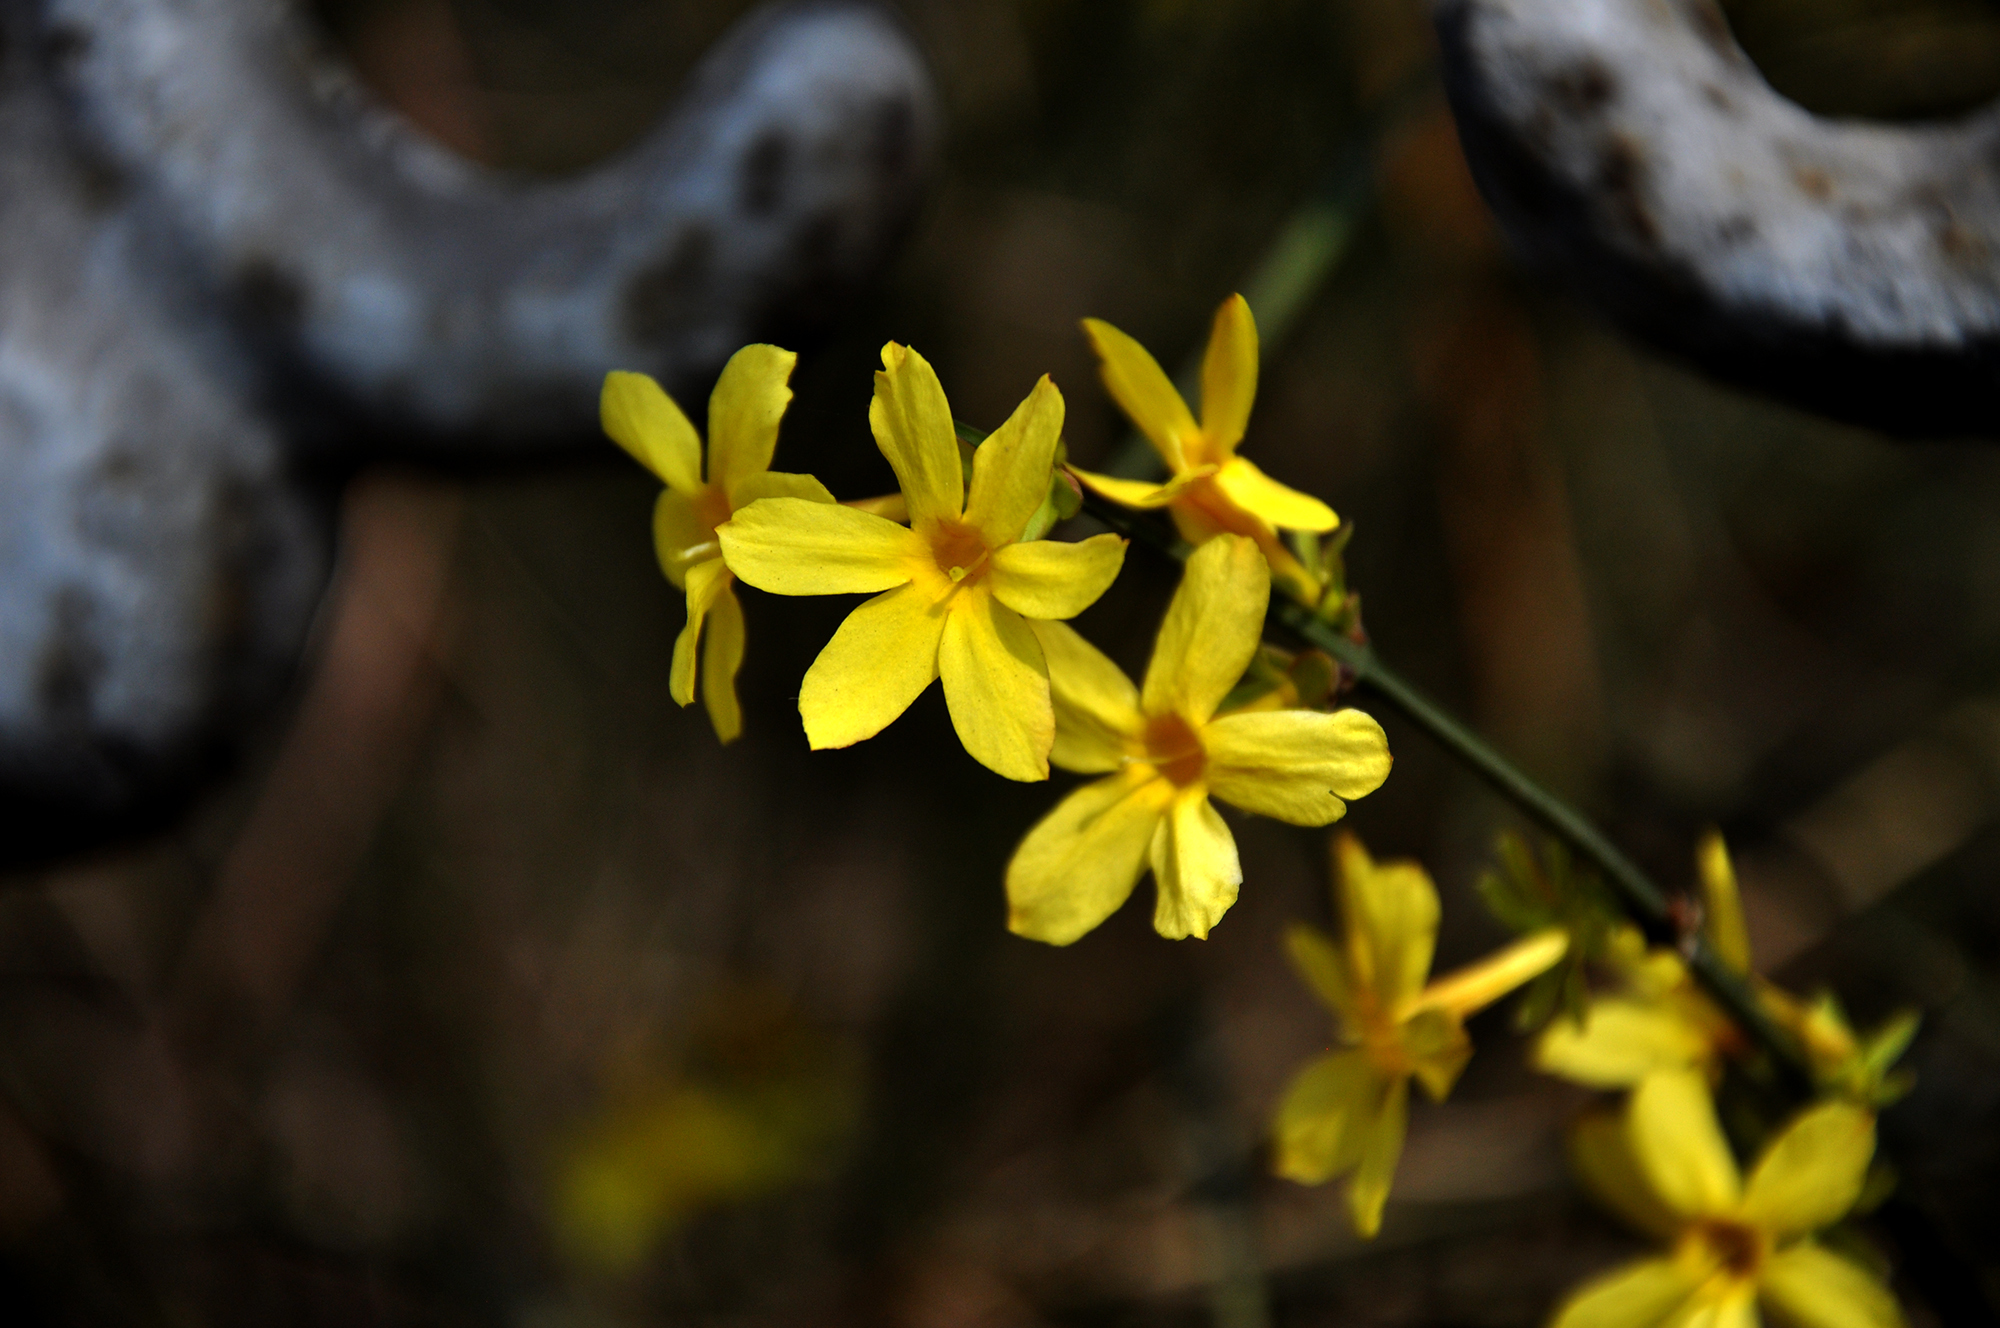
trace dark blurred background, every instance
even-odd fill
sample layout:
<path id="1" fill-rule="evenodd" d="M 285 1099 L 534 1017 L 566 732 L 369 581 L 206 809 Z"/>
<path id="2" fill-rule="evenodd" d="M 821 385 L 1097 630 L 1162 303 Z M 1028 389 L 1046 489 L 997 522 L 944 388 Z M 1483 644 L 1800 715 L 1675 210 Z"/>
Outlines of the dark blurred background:
<path id="1" fill-rule="evenodd" d="M 1329 1039 L 1324 1013 L 1279 960 L 1286 920 L 1329 921 L 1325 835 L 1235 817 L 1247 881 L 1210 942 L 1161 942 L 1142 898 L 1076 947 L 1055 951 L 1007 935 L 999 873 L 1016 838 L 1068 787 L 1006 784 L 962 754 L 934 689 L 877 741 L 809 755 L 794 710 L 798 680 L 849 604 L 747 595 L 746 739 L 727 750 L 664 687 L 682 609 L 648 542 L 655 483 L 607 443 L 601 466 L 476 477 L 369 473 L 345 502 L 342 572 L 294 712 L 252 763 L 173 834 L 9 882 L 0 901 L 0 1293 L 9 1322 L 58 1324 L 989 1325 L 1527 1324 L 1630 1247 L 1565 1178 L 1559 1132 L 1581 1098 L 1527 1073 L 1503 1011 L 1475 1025 L 1482 1052 L 1446 1108 L 1419 1104 L 1381 1240 L 1351 1238 L 1337 1186 L 1309 1191 L 1264 1175 L 1261 1128 L 1290 1072 Z M 778 461 L 856 497 L 892 487 L 865 423 L 876 348 L 893 336 L 931 356 L 962 419 L 997 422 L 1046 370 L 1067 395 L 1071 455 L 1097 462 L 1122 436 L 1075 323 L 1110 318 L 1174 365 L 1199 348 L 1210 313 L 1342 162 L 1361 162 L 1340 264 L 1267 359 L 1248 455 L 1357 523 L 1349 560 L 1379 649 L 1608 825 L 1666 883 L 1687 884 L 1698 830 L 1720 824 L 1740 858 L 1759 962 L 1794 985 L 1832 984 L 1861 1023 L 1919 1005 L 1918 1087 L 1882 1124 L 1904 1191 L 1874 1226 L 1918 1323 L 1992 1323 L 2000 1287 L 2000 605 L 2000 452 L 1978 443 L 1894 444 L 1720 388 L 1632 347 L 1510 261 L 1462 167 L 1416 0 L 907 0 L 946 99 L 950 140 L 928 204 L 889 277 L 802 355 Z M 635 138 L 745 3 L 597 0 L 323 0 L 324 23 L 380 93 L 444 142 L 523 171 L 575 171 Z M 1828 114 L 1957 114 L 2000 93 L 2000 5 L 1987 0 L 1739 0 L 1729 18 L 1780 90 Z M 1380 856 L 1420 856 L 1445 897 L 1444 965 L 1500 940 L 1470 889 L 1509 810 L 1388 713 L 1396 772 L 1348 821 Z M 1130 667 L 1141 664 L 1172 577 L 1135 548 L 1126 578 L 1078 624 Z"/>

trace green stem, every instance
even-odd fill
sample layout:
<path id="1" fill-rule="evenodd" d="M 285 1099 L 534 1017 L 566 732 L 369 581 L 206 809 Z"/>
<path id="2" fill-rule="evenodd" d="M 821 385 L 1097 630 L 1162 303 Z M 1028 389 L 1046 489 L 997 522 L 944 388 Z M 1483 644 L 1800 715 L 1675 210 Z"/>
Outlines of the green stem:
<path id="1" fill-rule="evenodd" d="M 1357 683 L 1383 698 L 1542 827 L 1566 843 L 1600 873 L 1627 914 L 1653 942 L 1677 947 L 1691 972 L 1728 1016 L 1769 1056 L 1776 1071 L 1795 1089 L 1811 1089 L 1811 1067 L 1796 1039 L 1770 1017 L 1745 976 L 1732 968 L 1697 933 L 1678 922 L 1667 894 L 1576 808 L 1529 776 L 1458 719 L 1381 660 L 1372 647 L 1355 641 L 1296 601 L 1280 599 L 1270 615 L 1296 637 L 1334 657 L 1354 674 Z M 1086 492 L 1084 509 L 1107 525 L 1184 563 L 1191 550 L 1158 522 L 1147 520 Z"/>

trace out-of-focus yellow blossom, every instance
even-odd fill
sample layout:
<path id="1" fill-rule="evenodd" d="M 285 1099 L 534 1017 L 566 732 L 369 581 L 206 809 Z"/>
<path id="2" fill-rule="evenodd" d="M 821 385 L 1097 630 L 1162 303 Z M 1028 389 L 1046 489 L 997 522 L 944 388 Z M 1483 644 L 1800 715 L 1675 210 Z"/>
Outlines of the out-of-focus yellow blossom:
<path id="1" fill-rule="evenodd" d="M 1556 1312 L 1553 1328 L 1757 1328 L 1760 1306 L 1797 1328 L 1895 1328 L 1905 1322 L 1895 1299 L 1872 1272 L 1816 1243 L 1812 1235 L 1848 1214 L 1861 1192 L 1875 1144 L 1873 1114 L 1847 1101 L 1826 1102 L 1802 1112 L 1769 1142 L 1745 1183 L 1721 1133 L 1705 1081 L 1693 1070 L 1666 1070 L 1645 1077 L 1621 1114 L 1586 1117 L 1573 1138 L 1574 1159 L 1583 1178 L 1610 1208 L 1669 1247 L 1666 1255 L 1637 1261 L 1583 1286 Z"/>
<path id="2" fill-rule="evenodd" d="M 952 722 L 968 753 L 998 774 L 1024 782 L 1046 778 L 1055 725 L 1045 660 L 1030 621 L 1073 617 L 1101 596 L 1121 568 L 1126 542 L 1109 533 L 1074 543 L 1019 538 L 1047 496 L 1064 409 L 1061 395 L 1045 375 L 1011 417 L 976 448 L 968 493 L 948 402 L 933 369 L 919 354 L 893 342 L 884 347 L 869 416 L 878 445 L 896 472 L 910 521 L 908 529 L 874 513 L 792 497 L 771 498 L 742 509 L 718 532 L 726 562 L 747 584 L 791 596 L 866 592 L 875 595 L 848 617 L 805 675 L 799 702 L 805 730 L 814 749 L 844 747 L 873 736 L 902 713 L 932 681 L 941 678 Z"/>
<path id="3" fill-rule="evenodd" d="M 1252 409 L 1258 377 L 1258 338 L 1251 312 L 1242 295 L 1231 295 L 1216 313 L 1202 368 L 1200 424 L 1152 355 L 1130 336 L 1102 320 L 1084 319 L 1083 326 L 1100 360 L 1103 379 L 1111 395 L 1158 452 L 1170 473 L 1166 483 L 1153 484 L 1071 469 L 1081 482 L 1113 502 L 1140 509 L 1167 508 L 1185 540 L 1198 545 L 1224 531 L 1256 540 L 1273 572 L 1315 603 L 1322 587 L 1278 537 L 1278 528 L 1320 533 L 1336 529 L 1338 516 L 1322 501 L 1278 483 L 1237 453 Z"/>
<path id="4" fill-rule="evenodd" d="M 562 1252 L 581 1266 L 608 1273 L 626 1272 L 641 1264 L 659 1241 L 704 1211 L 743 1202 L 813 1177 L 828 1164 L 851 1131 L 858 1104 L 857 1066 L 850 1048 L 804 1021 L 773 992 L 732 984 L 710 994 L 714 1003 L 690 1028 L 677 1065 L 613 1070 L 605 1101 L 558 1138 L 551 1180 L 551 1226 Z"/>
<path id="5" fill-rule="evenodd" d="M 1725 1060 L 1749 1049 L 1741 1031 L 1698 985 L 1677 953 L 1646 947 L 1637 930 L 1627 927 L 1611 937 L 1610 958 L 1620 974 L 1620 990 L 1590 1000 L 1581 1023 L 1558 1018 L 1543 1032 L 1535 1051 L 1536 1066 L 1546 1072 L 1601 1090 L 1629 1088 L 1657 1069 L 1695 1069 L 1714 1082 Z M 1890 1071 L 1916 1030 L 1915 1015 L 1898 1015 L 1867 1039 L 1856 1034 L 1830 996 L 1808 1004 L 1756 975 L 1736 877 L 1722 836 L 1710 831 L 1697 847 L 1697 871 L 1702 893 L 1704 939 L 1722 962 L 1745 977 L 1770 1016 L 1799 1039 L 1820 1087 L 1874 1108 L 1904 1092 L 1906 1080 Z"/>
<path id="6" fill-rule="evenodd" d="M 1067 770 L 1107 775 L 1073 792 L 1027 834 L 1009 865 L 1006 879 L 1012 931 L 1033 939 L 1066 945 L 1091 931 L 1125 901 L 1150 862 L 1157 888 L 1155 930 L 1168 938 L 1203 937 L 1236 899 L 1242 875 L 1234 839 L 1210 799 L 1299 825 L 1326 825 L 1345 813 L 1344 801 L 1377 789 L 1391 768 L 1384 732 L 1372 718 L 1356 710 L 1217 714 L 1218 706 L 1242 676 L 1258 646 L 1269 597 L 1269 571 L 1254 541 L 1224 535 L 1193 554 L 1160 630 L 1142 688 L 1065 624 L 1036 624 L 1054 690 L 1057 730 L 1052 760 Z"/>
<path id="7" fill-rule="evenodd" d="M 832 495 L 813 477 L 770 471 L 780 421 L 793 395 L 787 384 L 796 360 L 794 352 L 756 343 L 742 348 L 729 360 L 710 398 L 707 470 L 704 476 L 701 440 L 683 412 L 652 377 L 618 370 L 606 375 L 599 408 L 603 430 L 667 485 L 656 503 L 653 522 L 657 556 L 669 581 L 686 592 L 688 621 L 676 642 L 669 677 L 669 695 L 683 707 L 693 702 L 697 679 L 697 647 L 707 627 L 700 673 L 704 704 L 719 740 L 726 743 L 741 735 L 742 719 L 734 684 L 745 646 L 744 619 L 715 532 L 736 510 L 761 498 L 782 495 L 810 503 L 833 504 Z"/>
<path id="8" fill-rule="evenodd" d="M 1341 1047 L 1305 1066 L 1288 1088 L 1275 1119 L 1277 1173 L 1304 1184 L 1320 1184 L 1352 1171 L 1346 1193 L 1355 1231 L 1365 1238 L 1377 1234 L 1406 1131 L 1409 1080 L 1414 1076 L 1436 1102 L 1445 1098 L 1473 1052 L 1463 1025 L 1465 1018 L 1553 966 L 1567 949 L 1567 935 L 1554 929 L 1532 935 L 1427 985 L 1439 917 L 1438 893 L 1421 866 L 1411 861 L 1374 862 L 1355 836 L 1342 833 L 1333 848 L 1343 934 L 1337 941 L 1304 924 L 1293 924 L 1285 939 L 1298 972 L 1335 1014 Z"/>

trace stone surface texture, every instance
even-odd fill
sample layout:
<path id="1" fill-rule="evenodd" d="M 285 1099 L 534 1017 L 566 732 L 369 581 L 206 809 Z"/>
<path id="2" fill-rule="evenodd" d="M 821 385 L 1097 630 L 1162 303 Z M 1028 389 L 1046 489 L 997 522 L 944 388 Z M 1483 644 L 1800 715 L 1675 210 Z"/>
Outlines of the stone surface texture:
<path id="1" fill-rule="evenodd" d="M 288 692 L 335 559 L 331 515 L 343 476 L 382 457 L 472 466 L 597 452 L 596 394 L 607 367 L 646 369 L 676 385 L 695 385 L 745 340 L 812 321 L 880 266 L 915 204 L 938 131 L 928 77 L 908 37 L 872 5 L 782 5 L 754 12 L 704 60 L 680 103 L 637 146 L 574 178 L 531 182 L 454 157 L 376 102 L 309 26 L 304 3 L 249 0 L 7 0 L 0 4 L 0 858 L 26 860 L 85 847 L 171 816 Z"/>
<path id="2" fill-rule="evenodd" d="M 1906 435 L 2000 433 L 2000 106 L 1948 123 L 1890 125 L 1815 116 L 1774 91 L 1737 44 L 1714 0 L 1437 0 L 1434 10 L 1451 102 L 1474 175 L 1514 242 L 1533 263 L 1558 274 L 1624 327 L 1718 375 L 1824 413 Z"/>

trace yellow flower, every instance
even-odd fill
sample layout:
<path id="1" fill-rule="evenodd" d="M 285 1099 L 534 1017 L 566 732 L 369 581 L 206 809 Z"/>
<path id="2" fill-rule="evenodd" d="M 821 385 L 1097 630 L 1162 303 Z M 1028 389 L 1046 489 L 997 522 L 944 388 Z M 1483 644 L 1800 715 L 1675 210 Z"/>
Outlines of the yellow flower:
<path id="1" fill-rule="evenodd" d="M 1667 1255 L 1637 1261 L 1583 1286 L 1555 1315 L 1553 1328 L 1756 1328 L 1760 1306 L 1799 1328 L 1895 1328 L 1905 1322 L 1895 1299 L 1873 1274 L 1815 1242 L 1811 1235 L 1844 1217 L 1858 1198 L 1874 1149 L 1874 1116 L 1850 1102 L 1825 1102 L 1800 1114 L 1768 1144 L 1745 1183 L 1720 1132 L 1706 1083 L 1697 1072 L 1661 1071 L 1642 1080 L 1623 1114 L 1586 1117 L 1573 1138 L 1574 1159 L 1586 1182 L 1613 1211 L 1668 1245 Z"/>
<path id="2" fill-rule="evenodd" d="M 917 353 L 893 342 L 884 347 L 869 416 L 878 445 L 897 475 L 911 522 L 907 529 L 874 513 L 795 498 L 770 498 L 740 511 L 718 532 L 728 566 L 753 587 L 788 595 L 874 593 L 848 617 L 804 677 L 799 704 L 805 730 L 814 749 L 843 747 L 873 736 L 902 713 L 933 680 L 941 678 L 952 722 L 968 753 L 995 772 L 1020 781 L 1045 779 L 1055 729 L 1047 669 L 1030 620 L 1070 618 L 1099 598 L 1121 568 L 1126 543 L 1110 534 L 1075 543 L 1019 539 L 1048 492 L 1063 415 L 1062 396 L 1047 378 L 975 451 L 968 494 L 948 403 L 932 367 Z"/>
<path id="3" fill-rule="evenodd" d="M 1472 1054 L 1463 1020 L 1554 965 L 1567 949 L 1567 935 L 1557 928 L 1535 933 L 1474 964 L 1427 984 L 1440 912 L 1436 890 L 1421 866 L 1411 861 L 1374 862 L 1356 837 L 1344 833 L 1334 843 L 1342 935 L 1337 941 L 1302 923 L 1291 926 L 1286 939 L 1295 968 L 1335 1014 L 1342 1046 L 1307 1065 L 1291 1083 L 1275 1117 L 1277 1173 L 1304 1184 L 1320 1184 L 1352 1171 L 1346 1194 L 1355 1231 L 1364 1238 L 1376 1235 L 1404 1139 L 1410 1077 L 1416 1077 L 1434 1101 L 1443 1101 Z"/>
<path id="4" fill-rule="evenodd" d="M 1750 1047 L 1738 1027 L 1699 986 L 1677 953 L 1647 948 L 1636 930 L 1625 927 L 1612 938 L 1610 959 L 1620 971 L 1620 990 L 1591 999 L 1581 1025 L 1563 1018 L 1553 1021 L 1538 1040 L 1534 1060 L 1540 1070 L 1599 1090 L 1629 1088 L 1659 1069 L 1695 1069 L 1714 1082 L 1727 1058 L 1743 1055 Z M 1867 1106 L 1880 1106 L 1900 1095 L 1905 1081 L 1889 1071 L 1916 1030 L 1915 1015 L 1898 1015 L 1865 1040 L 1856 1034 L 1830 996 L 1809 1004 L 1756 975 L 1734 867 L 1722 837 L 1711 830 L 1697 845 L 1697 873 L 1701 888 L 1704 938 L 1719 960 L 1746 978 L 1769 1015 L 1798 1038 L 1820 1087 Z"/>
<path id="5" fill-rule="evenodd" d="M 1148 351 L 1125 333 L 1101 320 L 1087 319 L 1082 324 L 1100 360 L 1103 379 L 1111 395 L 1158 452 L 1170 472 L 1164 485 L 1122 479 L 1071 469 L 1080 481 L 1105 497 L 1130 508 L 1167 508 L 1185 540 L 1198 545 L 1225 531 L 1256 540 L 1274 573 L 1296 584 L 1312 600 L 1321 587 L 1278 538 L 1277 528 L 1326 533 L 1339 526 L 1337 515 L 1323 502 L 1278 483 L 1236 452 L 1247 426 L 1257 384 L 1259 340 L 1250 310 L 1242 295 L 1233 295 L 1217 310 L 1202 367 L 1202 419 L 1198 425 L 1178 391 Z"/>
<path id="6" fill-rule="evenodd" d="M 606 375 L 599 408 L 603 430 L 666 484 L 653 513 L 656 553 L 668 579 L 687 594 L 688 621 L 675 646 L 669 681 L 670 696 L 683 707 L 693 702 L 697 675 L 696 649 L 706 623 L 707 635 L 702 668 L 703 700 L 718 738 L 726 744 L 740 735 L 743 720 L 733 684 L 744 652 L 744 621 L 715 533 L 736 509 L 762 498 L 781 494 L 820 504 L 833 504 L 832 495 L 813 477 L 769 471 L 781 419 L 791 399 L 788 381 L 797 355 L 772 345 L 753 344 L 738 350 L 725 367 L 710 398 L 708 468 L 704 479 L 701 441 L 684 413 L 651 377 L 617 370 Z"/>
<path id="7" fill-rule="evenodd" d="M 1024 837 L 1006 871 L 1011 930 L 1032 939 L 1068 945 L 1097 926 L 1126 900 L 1150 861 L 1157 887 L 1156 930 L 1166 938 L 1203 937 L 1236 899 L 1241 877 L 1236 845 L 1210 798 L 1295 824 L 1318 827 L 1344 814 L 1344 802 L 1377 789 L 1391 766 L 1384 733 L 1373 719 L 1357 710 L 1216 714 L 1218 706 L 1243 674 L 1258 646 L 1270 591 L 1265 561 L 1251 540 L 1225 535 L 1193 554 L 1158 635 L 1143 687 L 1137 689 L 1118 667 L 1067 626 L 1041 623 L 1036 629 L 1049 663 L 1058 721 L 1053 761 L 1067 770 L 1108 776 L 1074 791 Z"/>

